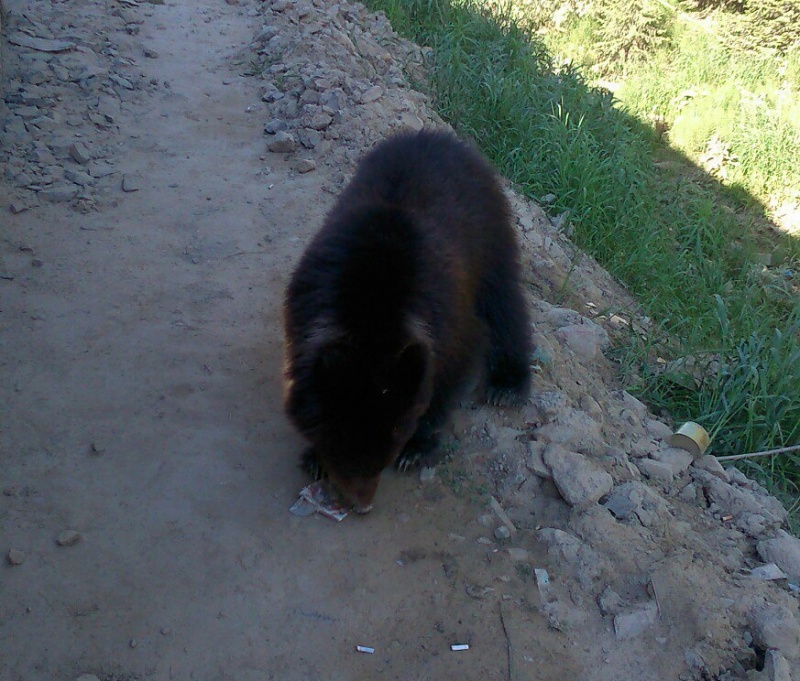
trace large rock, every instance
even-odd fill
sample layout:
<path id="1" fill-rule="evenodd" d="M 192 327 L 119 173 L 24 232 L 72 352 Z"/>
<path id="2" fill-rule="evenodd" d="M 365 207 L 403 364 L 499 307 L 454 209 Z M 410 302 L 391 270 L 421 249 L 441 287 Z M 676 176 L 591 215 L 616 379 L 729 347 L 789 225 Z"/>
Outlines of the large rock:
<path id="1" fill-rule="evenodd" d="M 586 508 L 595 503 L 613 488 L 613 479 L 606 471 L 600 468 L 586 457 L 578 453 L 567 450 L 557 444 L 551 443 L 545 449 L 543 453 L 544 463 L 550 468 L 554 482 L 561 496 L 572 506 Z"/>
<path id="2" fill-rule="evenodd" d="M 587 360 L 593 360 L 599 357 L 610 342 L 607 332 L 596 323 L 587 320 L 583 323 L 567 325 L 557 329 L 553 334 L 563 342 L 578 356 Z"/>
<path id="3" fill-rule="evenodd" d="M 794 613 L 786 606 L 779 604 L 768 604 L 753 608 L 749 613 L 748 618 L 754 642 L 763 649 L 777 648 L 786 657 L 793 658 L 800 653 L 800 626 Z"/>
<path id="4" fill-rule="evenodd" d="M 757 549 L 760 556 L 766 563 L 775 563 L 793 582 L 800 582 L 800 539 L 780 529 L 774 538 L 758 541 Z"/>

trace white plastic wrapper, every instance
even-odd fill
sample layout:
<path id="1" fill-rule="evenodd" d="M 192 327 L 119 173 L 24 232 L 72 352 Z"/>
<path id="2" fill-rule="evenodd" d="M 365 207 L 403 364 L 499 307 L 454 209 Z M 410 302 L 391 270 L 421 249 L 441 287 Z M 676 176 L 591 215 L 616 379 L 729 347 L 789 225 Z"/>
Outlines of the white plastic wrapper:
<path id="1" fill-rule="evenodd" d="M 307 516 L 314 513 L 318 513 L 339 522 L 348 515 L 352 507 L 342 502 L 334 488 L 326 480 L 319 480 L 305 487 L 300 491 L 298 500 L 289 508 L 291 513 L 300 516 Z"/>

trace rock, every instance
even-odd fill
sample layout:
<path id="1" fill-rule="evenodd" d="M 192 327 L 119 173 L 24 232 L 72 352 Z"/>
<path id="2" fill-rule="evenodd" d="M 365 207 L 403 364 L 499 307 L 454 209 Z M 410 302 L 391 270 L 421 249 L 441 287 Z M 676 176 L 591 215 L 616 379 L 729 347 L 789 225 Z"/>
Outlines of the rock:
<path id="1" fill-rule="evenodd" d="M 652 459 L 643 458 L 636 460 L 635 465 L 644 475 L 651 479 L 666 483 L 671 482 L 674 476 L 672 467 L 666 463 Z"/>
<path id="2" fill-rule="evenodd" d="M 302 159 L 296 164 L 295 168 L 298 173 L 303 174 L 310 172 L 316 169 L 317 165 L 315 161 L 310 159 Z"/>
<path id="3" fill-rule="evenodd" d="M 104 161 L 97 161 L 89 163 L 88 168 L 89 174 L 94 178 L 102 178 L 112 174 L 115 172 L 114 166 Z"/>
<path id="4" fill-rule="evenodd" d="M 327 129 L 333 121 L 333 117 L 331 115 L 324 112 L 318 112 L 311 117 L 308 123 L 307 127 L 317 131 L 321 131 Z"/>
<path id="5" fill-rule="evenodd" d="M 287 130 L 288 124 L 285 120 L 279 119 L 274 119 L 266 124 L 265 128 L 265 132 L 268 134 L 273 135 L 279 132 Z"/>
<path id="6" fill-rule="evenodd" d="M 81 172 L 67 168 L 64 170 L 66 179 L 81 186 L 92 185 L 95 181 L 93 177 L 87 173 Z"/>
<path id="7" fill-rule="evenodd" d="M 672 434 L 672 428 L 662 422 L 655 419 L 647 419 L 645 425 L 646 430 L 648 435 L 662 441 L 668 441 Z"/>
<path id="8" fill-rule="evenodd" d="M 792 658 L 800 653 L 800 624 L 793 613 L 788 607 L 778 604 L 768 604 L 752 609 L 747 616 L 754 642 L 760 647 L 766 649 L 774 648 L 779 650 L 787 657 Z"/>
<path id="9" fill-rule="evenodd" d="M 712 455 L 705 455 L 695 460 L 693 464 L 694 468 L 708 472 L 726 483 L 730 481 L 730 478 L 727 472 L 721 465 L 716 457 Z"/>
<path id="10" fill-rule="evenodd" d="M 91 156 L 89 150 L 86 145 L 80 142 L 71 144 L 68 150 L 69 156 L 76 162 L 82 165 L 86 164 L 91 160 Z"/>
<path id="11" fill-rule="evenodd" d="M 528 456 L 527 467 L 537 476 L 544 479 L 551 479 L 552 475 L 550 469 L 545 463 L 543 457 L 543 452 L 547 445 L 543 442 L 537 441 L 530 441 L 528 444 Z"/>
<path id="12" fill-rule="evenodd" d="M 682 449 L 671 447 L 657 450 L 651 453 L 651 457 L 655 460 L 662 462 L 669 466 L 674 476 L 679 475 L 687 470 L 694 460 L 690 453 Z"/>
<path id="13" fill-rule="evenodd" d="M 549 442 L 556 443 L 575 450 L 587 450 L 594 451 L 602 448 L 604 444 L 600 424 L 585 412 L 575 409 L 568 408 L 553 421 L 542 426 L 536 430 L 536 437 Z"/>
<path id="14" fill-rule="evenodd" d="M 147 58 L 151 59 L 155 59 L 159 57 L 159 53 L 157 51 L 150 48 L 144 47 L 143 50 L 143 55 Z"/>
<path id="15" fill-rule="evenodd" d="M 794 582 L 800 582 L 800 539 L 780 529 L 774 538 L 759 541 L 757 545 L 758 554 L 765 562 L 774 563 Z"/>
<path id="16" fill-rule="evenodd" d="M 75 48 L 77 44 L 72 41 L 49 39 L 34 37 L 21 33 L 16 33 L 8 37 L 8 41 L 12 44 L 43 52 L 54 53 L 67 51 Z"/>
<path id="17" fill-rule="evenodd" d="M 380 86 L 377 85 L 370 88 L 363 93 L 360 98 L 360 104 L 367 104 L 376 101 L 382 97 L 384 93 L 384 89 Z"/>
<path id="18" fill-rule="evenodd" d="M 529 551 L 523 548 L 507 548 L 506 551 L 507 555 L 513 560 L 517 562 L 525 562 L 529 561 L 530 557 Z"/>
<path id="19" fill-rule="evenodd" d="M 432 482 L 435 480 L 436 472 L 436 467 L 429 467 L 425 466 L 425 467 L 420 468 L 419 477 L 419 481 L 424 484 Z"/>
<path id="20" fill-rule="evenodd" d="M 495 538 L 499 540 L 504 540 L 510 538 L 511 534 L 509 530 L 506 526 L 502 525 L 496 528 L 493 533 Z"/>
<path id="21" fill-rule="evenodd" d="M 80 542 L 81 536 L 76 530 L 68 529 L 59 533 L 56 539 L 56 543 L 60 546 L 65 547 L 73 546 Z"/>
<path id="22" fill-rule="evenodd" d="M 646 405 L 628 392 L 624 390 L 614 394 L 622 401 L 624 409 L 633 412 L 637 419 L 641 421 L 647 418 L 648 410 Z"/>
<path id="23" fill-rule="evenodd" d="M 792 681 L 791 673 L 789 663 L 779 650 L 766 650 L 764 666 L 764 674 L 766 677 L 766 681 Z"/>
<path id="24" fill-rule="evenodd" d="M 78 189 L 72 185 L 53 185 L 55 186 L 41 190 L 38 194 L 41 200 L 50 203 L 60 203 L 70 201 L 76 197 L 78 193 Z"/>
<path id="25" fill-rule="evenodd" d="M 603 350 L 608 346 L 610 341 L 607 333 L 602 327 L 595 323 L 588 320 L 581 324 L 574 324 L 561 327 L 556 330 L 554 335 L 566 344 L 575 354 L 584 359 L 591 360 L 595 359 L 601 355 Z"/>
<path id="26" fill-rule="evenodd" d="M 545 391 L 538 394 L 533 398 L 532 413 L 526 414 L 526 420 L 531 421 L 538 420 L 543 423 L 549 423 L 565 412 L 569 407 L 569 403 L 568 399 L 563 393 L 554 391 Z"/>
<path id="27" fill-rule="evenodd" d="M 26 554 L 19 550 L 11 548 L 8 552 L 6 556 L 7 561 L 9 565 L 14 566 L 18 566 L 24 563 L 26 558 Z"/>
<path id="28" fill-rule="evenodd" d="M 787 575 L 773 562 L 753 568 L 751 571 L 751 576 L 757 579 L 768 581 L 786 579 Z"/>
<path id="29" fill-rule="evenodd" d="M 593 549 L 575 536 L 555 528 L 543 528 L 536 534 L 536 539 L 544 544 L 547 548 L 548 556 L 552 561 L 570 574 L 574 574 L 581 586 L 586 589 L 593 589 L 595 580 L 599 578 L 603 571 L 603 561 Z"/>
<path id="30" fill-rule="evenodd" d="M 294 151 L 297 145 L 297 142 L 294 136 L 290 133 L 283 131 L 278 131 L 267 143 L 267 147 L 270 152 L 277 153 L 288 153 Z"/>
<path id="31" fill-rule="evenodd" d="M 585 508 L 597 502 L 601 497 L 610 492 L 613 486 L 613 479 L 609 474 L 581 454 L 567 450 L 557 444 L 551 443 L 545 449 L 543 453 L 544 463 L 549 467 L 558 491 L 569 505 Z"/>
<path id="32" fill-rule="evenodd" d="M 27 210 L 31 207 L 26 201 L 18 199 L 13 199 L 9 204 L 9 209 L 12 214 L 18 214 Z"/>
<path id="33" fill-rule="evenodd" d="M 609 586 L 607 586 L 598 598 L 598 605 L 603 615 L 611 615 L 613 616 L 621 613 L 625 606 L 625 604 L 620 596 Z"/>
<path id="34" fill-rule="evenodd" d="M 730 515 L 735 526 L 753 536 L 757 536 L 770 528 L 778 528 L 787 517 L 787 513 L 777 500 L 768 496 L 758 496 L 749 489 L 728 484 L 708 472 L 692 468 L 692 477 L 702 485 L 707 496 L 712 503 L 712 511 L 716 510 L 723 515 Z M 781 565 L 777 560 L 767 559 L 767 562 L 775 562 Z M 763 520 L 754 519 L 750 516 L 760 516 Z"/>
<path id="35" fill-rule="evenodd" d="M 580 408 L 596 421 L 602 418 L 603 412 L 602 408 L 595 398 L 590 395 L 586 394 L 580 398 Z"/>
<path id="36" fill-rule="evenodd" d="M 642 483 L 632 482 L 628 482 L 614 488 L 609 495 L 608 498 L 603 504 L 616 518 L 623 520 L 627 519 L 634 515 L 640 508 L 643 500 Z"/>
<path id="37" fill-rule="evenodd" d="M 127 193 L 139 191 L 141 187 L 140 181 L 137 177 L 125 174 L 122 178 L 121 185 L 122 191 Z"/>
<path id="38" fill-rule="evenodd" d="M 622 640 L 633 638 L 639 635 L 656 622 L 658 615 L 657 603 L 651 601 L 632 611 L 625 613 L 620 613 L 614 617 L 614 625 L 615 635 L 617 639 Z"/>
<path id="39" fill-rule="evenodd" d="M 516 535 L 517 529 L 500 503 L 494 496 L 490 496 L 489 499 L 490 505 L 496 516 L 508 531 L 510 536 Z"/>

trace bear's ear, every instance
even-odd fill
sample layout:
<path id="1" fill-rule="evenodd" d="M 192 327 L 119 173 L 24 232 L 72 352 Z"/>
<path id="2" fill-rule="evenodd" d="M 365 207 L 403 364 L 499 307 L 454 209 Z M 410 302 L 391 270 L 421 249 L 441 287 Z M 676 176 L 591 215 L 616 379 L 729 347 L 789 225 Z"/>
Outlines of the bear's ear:
<path id="1" fill-rule="evenodd" d="M 431 358 L 428 343 L 415 341 L 405 346 L 398 357 L 392 373 L 392 393 L 405 405 L 410 405 L 424 398 L 429 391 L 430 375 L 430 366 Z"/>

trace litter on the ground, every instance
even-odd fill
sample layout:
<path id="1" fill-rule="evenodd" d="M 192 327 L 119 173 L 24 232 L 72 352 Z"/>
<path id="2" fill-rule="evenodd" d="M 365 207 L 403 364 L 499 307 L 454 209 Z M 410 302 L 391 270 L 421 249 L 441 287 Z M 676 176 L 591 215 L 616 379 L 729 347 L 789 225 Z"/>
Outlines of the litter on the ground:
<path id="1" fill-rule="evenodd" d="M 357 652 L 369 654 L 374 654 L 374 648 L 365 646 L 357 645 L 356 648 Z"/>
<path id="2" fill-rule="evenodd" d="M 701 457 L 706 451 L 710 443 L 710 437 L 708 432 L 701 426 L 694 422 L 685 422 L 670 438 L 670 444 L 674 447 L 680 448 L 689 452 L 696 458 Z"/>
<path id="3" fill-rule="evenodd" d="M 298 500 L 289 508 L 291 513 L 300 516 L 307 516 L 316 512 L 339 522 L 345 518 L 352 508 L 346 505 L 340 500 L 336 491 L 327 481 L 322 480 L 313 483 L 305 487 L 300 491 Z"/>
<path id="4" fill-rule="evenodd" d="M 453 651 L 462 651 L 469 650 L 470 647 L 469 644 L 452 644 L 450 647 L 452 652 Z"/>

